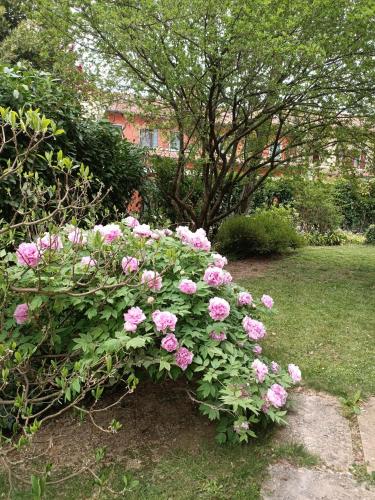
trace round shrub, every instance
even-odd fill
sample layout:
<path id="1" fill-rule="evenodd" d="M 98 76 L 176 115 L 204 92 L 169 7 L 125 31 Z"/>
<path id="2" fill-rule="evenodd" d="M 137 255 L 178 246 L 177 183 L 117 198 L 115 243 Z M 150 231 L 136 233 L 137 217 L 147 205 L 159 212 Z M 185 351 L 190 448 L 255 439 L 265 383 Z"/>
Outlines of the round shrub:
<path id="1" fill-rule="evenodd" d="M 373 224 L 368 227 L 368 228 L 365 235 L 366 240 L 365 240 L 367 244 L 375 244 L 375 224 Z"/>
<path id="2" fill-rule="evenodd" d="M 273 300 L 265 294 L 258 302 L 247 291 L 233 283 L 230 273 L 224 269 L 227 259 L 210 251 L 211 245 L 202 228 L 193 233 L 186 227 L 180 227 L 173 233 L 169 229 L 154 230 L 129 216 L 120 223 L 96 226 L 87 232 L 72 226 L 61 229 L 50 227 L 49 231 L 19 245 L 14 253 L 3 257 L 5 301 L 6 306 L 2 315 L 0 354 L 2 362 L 1 398 L 8 402 L 3 412 L 2 424 L 30 435 L 62 408 L 76 407 L 89 414 L 107 386 L 119 384 L 124 394 L 134 390 L 140 378 L 148 377 L 156 381 L 169 377 L 173 379 L 184 376 L 195 381 L 196 392 L 189 394 L 197 402 L 202 413 L 212 420 L 219 420 L 218 442 L 248 440 L 261 420 L 281 422 L 284 413 L 288 387 L 302 379 L 298 367 L 291 364 L 286 371 L 263 355 L 260 343 L 267 333 L 262 319 L 271 312 Z M 120 424 L 111 422 L 110 429 L 116 431 Z"/>
<path id="3" fill-rule="evenodd" d="M 225 220 L 220 227 L 216 238 L 218 248 L 222 251 L 238 257 L 245 257 L 255 255 L 267 255 L 281 253 L 285 252 L 289 249 L 298 247 L 302 245 L 303 240 L 294 227 L 290 210 L 283 208 L 277 208 L 275 207 L 267 210 L 260 210 L 251 216 L 234 216 Z"/>

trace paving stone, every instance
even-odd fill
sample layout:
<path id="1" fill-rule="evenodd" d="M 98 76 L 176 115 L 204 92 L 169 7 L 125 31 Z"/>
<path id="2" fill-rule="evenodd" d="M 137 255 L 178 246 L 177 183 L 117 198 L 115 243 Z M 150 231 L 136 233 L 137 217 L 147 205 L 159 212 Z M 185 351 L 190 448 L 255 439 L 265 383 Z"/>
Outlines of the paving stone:
<path id="1" fill-rule="evenodd" d="M 307 392 L 294 392 L 291 398 L 293 406 L 287 417 L 288 425 L 280 429 L 278 439 L 284 442 L 295 442 L 303 444 L 310 453 L 317 455 L 329 466 L 339 470 L 347 470 L 354 461 L 350 428 L 347 419 L 342 416 L 339 402 L 332 396 L 323 393 Z"/>
<path id="2" fill-rule="evenodd" d="M 323 471 L 313 469 L 295 468 L 289 465 L 281 464 L 274 464 L 269 469 L 269 477 L 264 484 L 262 489 L 261 496 L 264 500 L 375 500 L 375 490 L 369 490 L 362 484 L 356 482 L 349 473 L 335 472 L 327 470 Z"/>
<path id="3" fill-rule="evenodd" d="M 358 421 L 362 443 L 364 456 L 367 466 L 368 472 L 372 472 L 375 471 L 375 397 L 371 397 L 366 403 L 363 407 L 361 413 L 358 417 Z"/>

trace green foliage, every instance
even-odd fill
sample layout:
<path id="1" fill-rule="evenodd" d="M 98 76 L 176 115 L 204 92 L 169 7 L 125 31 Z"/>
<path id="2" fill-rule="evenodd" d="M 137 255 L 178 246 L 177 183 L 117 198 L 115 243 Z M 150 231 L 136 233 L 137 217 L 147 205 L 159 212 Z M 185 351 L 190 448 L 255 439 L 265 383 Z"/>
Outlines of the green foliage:
<path id="1" fill-rule="evenodd" d="M 157 156 L 151 156 L 149 160 L 151 168 L 152 174 L 143 185 L 142 192 L 144 199 L 144 207 L 143 218 L 148 221 L 155 223 L 167 219 L 174 223 L 180 223 L 185 222 L 180 219 L 180 214 L 170 197 L 173 192 L 173 183 L 178 162 L 174 159 Z M 194 167 L 185 172 L 180 182 L 181 197 L 193 200 L 197 212 L 202 201 L 203 187 L 200 170 Z"/>
<path id="2" fill-rule="evenodd" d="M 306 233 L 304 233 L 304 237 L 307 245 L 312 246 L 335 246 L 340 245 L 347 242 L 347 237 L 342 231 L 336 230 L 335 231 L 324 233 L 317 231 L 313 231 Z"/>
<path id="3" fill-rule="evenodd" d="M 81 92 L 63 84 L 47 73 L 22 67 L 8 68 L 0 65 L 0 105 L 14 109 L 22 109 L 37 108 L 56 123 L 57 128 L 65 130 L 61 135 L 47 138 L 40 144 L 23 168 L 31 175 L 37 173 L 46 185 L 53 186 L 56 181 L 54 174 L 41 158 L 48 151 L 60 149 L 78 163 L 86 163 L 96 181 L 91 184 L 91 196 L 95 197 L 102 185 L 104 190 L 111 190 L 103 201 L 97 215 L 103 214 L 106 210 L 112 212 L 116 208 L 122 213 L 126 212 L 126 208 L 134 189 L 140 189 L 144 175 L 144 151 L 122 139 L 118 131 L 107 122 L 82 117 L 83 111 L 80 102 Z M 19 183 L 19 177 L 16 175 L 7 177 L 0 187 L 0 215 L 8 221 L 12 218 L 22 196 L 22 188 Z M 5 147 L 2 153 L 1 163 L 15 158 L 15 149 L 13 144 Z M 19 151 L 27 150 L 29 138 L 23 131 L 17 138 Z"/>
<path id="4" fill-rule="evenodd" d="M 344 414 L 347 418 L 351 418 L 361 413 L 360 405 L 362 401 L 361 396 L 361 391 L 359 390 L 350 396 L 346 397 L 341 397 L 340 400 L 343 410 Z"/>
<path id="5" fill-rule="evenodd" d="M 311 232 L 315 231 L 323 234 L 328 232 L 332 232 L 339 227 L 342 218 L 338 209 L 335 205 L 332 195 L 332 190 L 330 185 L 319 182 L 306 182 L 301 190 L 297 194 L 294 202 L 294 206 L 299 214 L 300 218 L 301 227 L 304 231 Z"/>
<path id="6" fill-rule="evenodd" d="M 303 240 L 297 232 L 293 224 L 291 213 L 285 208 L 274 208 L 267 210 L 260 210 L 251 216 L 234 216 L 227 219 L 223 222 L 218 231 L 216 238 L 217 244 L 220 250 L 239 257 L 245 257 L 253 255 L 268 255 L 286 252 L 287 250 L 296 248 L 302 245 Z"/>
<path id="7" fill-rule="evenodd" d="M 366 232 L 366 236 L 365 234 L 366 239 L 366 243 L 371 244 L 375 244 L 375 224 L 371 224 L 373 225 L 370 225 Z"/>
<path id="8" fill-rule="evenodd" d="M 333 193 L 336 204 L 343 216 L 342 227 L 354 231 L 359 231 L 363 232 L 369 225 L 375 223 L 375 181 L 372 179 L 356 179 L 346 180 L 342 179 L 335 182 Z"/>

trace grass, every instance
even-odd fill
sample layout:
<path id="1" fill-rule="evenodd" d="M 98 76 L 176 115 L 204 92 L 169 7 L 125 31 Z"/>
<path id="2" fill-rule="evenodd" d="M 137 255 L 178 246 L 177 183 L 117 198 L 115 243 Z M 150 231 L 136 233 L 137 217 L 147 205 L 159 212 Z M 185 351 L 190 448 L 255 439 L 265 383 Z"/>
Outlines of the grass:
<path id="1" fill-rule="evenodd" d="M 130 486 L 121 498 L 132 500 L 177 499 L 182 500 L 197 499 L 238 499 L 255 500 L 260 498 L 260 486 L 266 475 L 266 468 L 270 462 L 281 459 L 285 459 L 298 466 L 314 466 L 318 460 L 297 443 L 278 446 L 273 446 L 269 434 L 247 446 L 220 446 L 210 441 L 202 442 L 194 452 L 187 452 L 182 449 L 172 451 L 156 463 L 151 461 L 148 466 L 132 472 L 122 470 L 120 465 L 102 467 L 96 472 L 103 483 L 118 491 L 123 488 L 122 477 L 125 472 Z M 79 475 L 57 486 L 47 486 L 45 499 L 72 499 L 77 500 L 95 498 L 107 500 L 117 497 L 110 494 L 93 479 L 91 475 Z M 31 487 L 16 488 L 11 496 L 12 500 L 32 500 Z M 5 476 L 0 476 L 0 497 L 6 498 L 8 487 Z M 64 471 L 67 476 L 70 471 Z"/>
<path id="2" fill-rule="evenodd" d="M 292 362 L 301 366 L 305 383 L 314 388 L 324 390 L 342 396 L 349 396 L 360 390 L 363 397 L 375 393 L 375 248 L 371 246 L 354 246 L 306 248 L 273 262 L 262 277 L 257 277 L 243 282 L 256 297 L 266 292 L 273 296 L 277 310 L 272 314 L 267 322 L 269 334 L 264 344 L 265 352 L 276 360 L 285 363 Z"/>

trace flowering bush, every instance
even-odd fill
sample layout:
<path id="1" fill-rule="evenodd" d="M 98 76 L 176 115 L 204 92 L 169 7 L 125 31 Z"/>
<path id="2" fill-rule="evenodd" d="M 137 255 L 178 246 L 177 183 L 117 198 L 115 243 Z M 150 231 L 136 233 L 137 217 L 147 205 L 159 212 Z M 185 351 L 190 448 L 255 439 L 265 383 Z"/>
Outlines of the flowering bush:
<path id="1" fill-rule="evenodd" d="M 277 363 L 264 357 L 259 343 L 267 333 L 261 317 L 269 313 L 274 301 L 266 294 L 257 302 L 250 293 L 231 282 L 231 275 L 223 269 L 227 262 L 224 257 L 210 252 L 211 245 L 202 229 L 194 232 L 181 226 L 173 233 L 168 230 L 155 230 L 130 217 L 120 223 L 84 230 L 70 226 L 58 230 L 51 226 L 48 232 L 20 244 L 14 253 L 4 255 L 6 307 L 3 311 L 0 353 L 2 368 L 1 399 L 9 414 L 1 423 L 31 434 L 53 414 L 53 408 L 78 407 L 87 396 L 97 402 L 106 386 L 120 382 L 125 385 L 124 393 L 135 390 L 141 371 L 156 381 L 168 376 L 175 379 L 182 375 L 196 382 L 196 391 L 189 396 L 200 404 L 199 409 L 212 420 L 219 420 L 218 442 L 246 440 L 254 434 L 254 427 L 262 419 L 280 422 L 285 414 L 288 387 L 302 379 L 299 368 L 291 364 L 286 372 Z"/>

